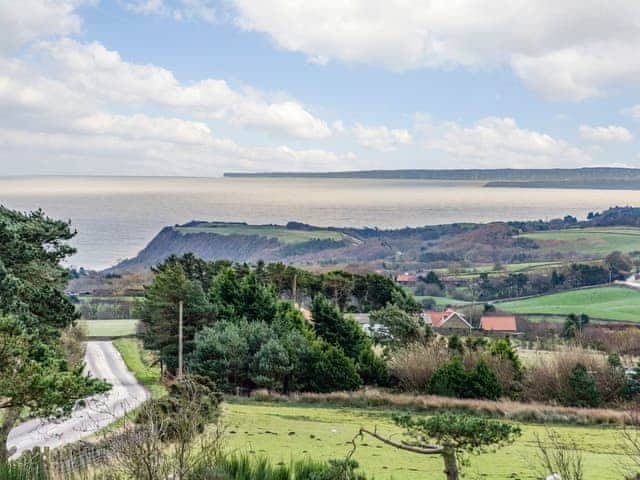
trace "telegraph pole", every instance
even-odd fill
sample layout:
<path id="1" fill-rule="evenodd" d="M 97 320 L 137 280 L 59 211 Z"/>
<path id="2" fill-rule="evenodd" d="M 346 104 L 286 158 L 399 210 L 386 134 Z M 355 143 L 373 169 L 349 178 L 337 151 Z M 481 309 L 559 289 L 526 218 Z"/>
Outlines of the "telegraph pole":
<path id="1" fill-rule="evenodd" d="M 178 379 L 182 379 L 183 373 L 183 301 L 179 301 L 179 326 L 178 337 L 179 343 L 178 348 L 179 346 L 178 357 Z"/>

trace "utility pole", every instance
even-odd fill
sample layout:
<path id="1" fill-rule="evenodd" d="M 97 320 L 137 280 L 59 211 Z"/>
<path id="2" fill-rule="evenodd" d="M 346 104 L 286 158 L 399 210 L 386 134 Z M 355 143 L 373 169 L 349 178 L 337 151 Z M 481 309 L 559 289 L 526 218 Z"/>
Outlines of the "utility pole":
<path id="1" fill-rule="evenodd" d="M 179 346 L 178 357 L 178 379 L 182 379 L 183 373 L 183 301 L 179 301 L 179 326 L 178 337 L 179 343 L 178 348 Z"/>

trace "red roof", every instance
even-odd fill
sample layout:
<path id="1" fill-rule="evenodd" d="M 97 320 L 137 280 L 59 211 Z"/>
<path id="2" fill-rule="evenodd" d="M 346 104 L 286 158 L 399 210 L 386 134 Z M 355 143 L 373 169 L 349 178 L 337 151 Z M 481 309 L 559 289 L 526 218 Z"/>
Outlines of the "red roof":
<path id="1" fill-rule="evenodd" d="M 440 312 L 434 311 L 430 311 L 426 312 L 431 320 L 431 325 L 435 328 L 439 328 L 447 320 L 454 314 L 459 316 L 464 322 L 467 322 L 461 314 L 450 308 L 448 308 L 444 311 Z"/>
<path id="2" fill-rule="evenodd" d="M 410 283 L 416 281 L 416 277 L 415 275 L 407 274 L 399 274 L 401 275 L 397 275 L 396 280 L 398 282 Z"/>
<path id="3" fill-rule="evenodd" d="M 492 331 L 517 332 L 516 321 L 515 316 L 483 316 L 480 323 L 481 329 L 488 331 Z"/>

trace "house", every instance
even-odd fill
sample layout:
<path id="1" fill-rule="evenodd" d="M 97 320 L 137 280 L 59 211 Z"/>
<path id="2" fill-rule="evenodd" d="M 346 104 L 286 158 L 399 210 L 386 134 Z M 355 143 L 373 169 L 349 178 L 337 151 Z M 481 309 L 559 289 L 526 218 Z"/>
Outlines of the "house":
<path id="1" fill-rule="evenodd" d="M 407 273 L 403 273 L 405 274 L 400 274 L 396 276 L 396 283 L 403 286 L 410 286 L 415 285 L 417 279 L 416 275 Z"/>
<path id="2" fill-rule="evenodd" d="M 516 334 L 517 332 L 516 316 L 482 316 L 480 322 L 480 328 L 485 331 L 499 333 L 507 333 Z"/>
<path id="3" fill-rule="evenodd" d="M 472 328 L 471 324 L 466 319 L 464 315 L 450 308 L 448 308 L 442 312 L 428 311 L 423 312 L 423 318 L 426 324 L 437 330 L 445 330 L 464 332 L 470 332 Z"/>

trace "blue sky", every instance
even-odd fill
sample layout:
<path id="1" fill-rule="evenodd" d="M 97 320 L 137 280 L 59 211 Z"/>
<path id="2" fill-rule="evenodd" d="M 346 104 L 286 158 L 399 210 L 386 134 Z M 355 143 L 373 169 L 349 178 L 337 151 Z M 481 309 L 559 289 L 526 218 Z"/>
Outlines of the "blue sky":
<path id="1" fill-rule="evenodd" d="M 225 171 L 314 171 L 381 168 L 535 168 L 604 165 L 640 166 L 638 145 L 640 60 L 640 3 L 629 0 L 584 0 L 577 9 L 574 1 L 498 0 L 423 1 L 333 0 L 312 3 L 282 0 L 7 0 L 0 5 L 0 162 L 3 174 L 218 175 Z"/>

